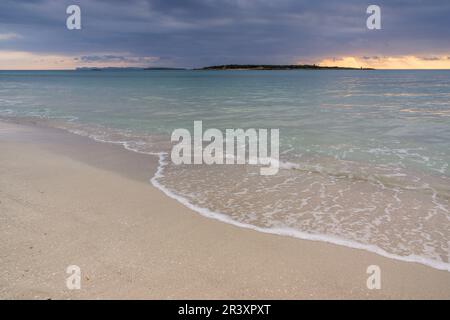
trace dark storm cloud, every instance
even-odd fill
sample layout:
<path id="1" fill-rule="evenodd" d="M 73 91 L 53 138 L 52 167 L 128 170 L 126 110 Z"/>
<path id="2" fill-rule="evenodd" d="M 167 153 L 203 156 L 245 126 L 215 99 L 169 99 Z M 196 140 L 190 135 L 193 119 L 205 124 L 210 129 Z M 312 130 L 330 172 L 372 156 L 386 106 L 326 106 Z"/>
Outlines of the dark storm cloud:
<path id="1" fill-rule="evenodd" d="M 18 35 L 0 40 L 0 50 L 30 51 L 37 53 L 47 53 L 103 57 L 104 62 L 108 55 L 118 57 L 159 57 L 158 64 L 181 66 L 193 66 L 228 63 L 292 63 L 298 60 L 308 61 L 321 57 L 335 57 L 343 55 L 356 55 L 370 57 L 403 54 L 416 54 L 424 57 L 448 53 L 450 49 L 450 0 L 373 1 L 382 8 L 382 31 L 368 31 L 365 25 L 368 2 L 355 0 L 341 1 L 271 0 L 107 0 L 22 0 L 1 0 L 0 5 L 0 34 Z M 82 10 L 82 31 L 69 31 L 65 28 L 66 8 L 72 4 L 78 4 Z"/>

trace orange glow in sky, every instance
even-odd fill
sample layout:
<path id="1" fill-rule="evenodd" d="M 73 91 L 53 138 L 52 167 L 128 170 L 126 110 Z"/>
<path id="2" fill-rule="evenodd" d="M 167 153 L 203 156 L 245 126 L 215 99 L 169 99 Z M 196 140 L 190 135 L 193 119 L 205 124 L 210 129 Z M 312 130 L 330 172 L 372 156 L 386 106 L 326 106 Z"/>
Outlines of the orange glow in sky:
<path id="1" fill-rule="evenodd" d="M 41 54 L 34 54 L 29 52 L 15 51 L 0 51 L 0 70 L 48 70 L 69 69 L 73 69 L 76 67 L 73 58 L 65 56 L 54 55 L 50 54 L 49 55 Z"/>
<path id="2" fill-rule="evenodd" d="M 429 56 L 417 56 L 413 55 L 397 56 L 374 56 L 362 57 L 348 56 L 337 58 L 330 58 L 321 60 L 317 65 L 324 66 L 352 67 L 356 68 L 367 67 L 378 69 L 450 69 L 450 53 L 449 55 Z"/>
<path id="3" fill-rule="evenodd" d="M 128 61 L 106 61 L 84 62 L 80 61 L 74 56 L 70 56 L 50 54 L 38 54 L 30 52 L 18 51 L 0 51 L 0 70 L 67 70 L 74 69 L 78 67 L 142 67 L 148 66 L 153 62 L 157 60 L 152 57 L 144 57 L 148 63 L 137 61 L 135 63 L 131 63 Z M 127 54 L 119 53 L 121 55 L 125 55 Z"/>
<path id="4" fill-rule="evenodd" d="M 355 67 L 353 68 L 368 67 L 378 69 L 450 69 L 450 54 L 446 55 L 416 56 L 415 55 L 393 56 L 349 56 L 330 58 L 325 58 L 315 63 L 322 66 Z M 111 62 L 98 62 L 89 64 L 80 62 L 73 56 L 69 56 L 49 54 L 37 54 L 29 52 L 19 51 L 0 51 L 0 70 L 56 70 L 73 69 L 84 66 L 91 67 L 108 67 L 106 66 L 116 67 L 139 66 L 124 62 L 117 61 Z M 305 64 L 301 60 L 297 64 Z"/>

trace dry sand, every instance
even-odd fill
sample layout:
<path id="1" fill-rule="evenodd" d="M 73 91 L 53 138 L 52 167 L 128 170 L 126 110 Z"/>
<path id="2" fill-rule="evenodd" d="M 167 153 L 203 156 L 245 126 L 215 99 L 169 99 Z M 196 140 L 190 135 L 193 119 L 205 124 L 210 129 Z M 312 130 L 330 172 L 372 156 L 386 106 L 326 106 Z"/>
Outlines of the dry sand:
<path id="1" fill-rule="evenodd" d="M 402 298 L 450 298 L 450 272 L 436 270 L 422 265 L 392 260 L 367 252 L 329 244 L 260 233 L 236 227 L 203 217 L 164 195 L 148 182 L 157 166 L 156 158 L 127 151 L 118 146 L 99 143 L 60 130 L 28 125 L 0 122 L 0 298 L 75 299 L 117 298 L 122 299 L 136 298 L 243 299 L 263 298 L 288 299 L 321 298 Z M 81 290 L 67 290 L 65 269 L 70 265 L 79 265 L 82 272 Z M 382 289 L 369 291 L 366 286 L 368 265 L 380 265 Z"/>

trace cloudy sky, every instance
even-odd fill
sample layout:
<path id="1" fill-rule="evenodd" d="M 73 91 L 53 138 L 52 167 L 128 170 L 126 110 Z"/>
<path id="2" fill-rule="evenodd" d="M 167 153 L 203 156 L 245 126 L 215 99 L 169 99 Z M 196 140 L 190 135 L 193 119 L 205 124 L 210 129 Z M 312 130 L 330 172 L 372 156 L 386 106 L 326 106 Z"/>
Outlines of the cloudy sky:
<path id="1" fill-rule="evenodd" d="M 0 0 L 0 69 L 69 69 L 82 66 L 147 66 L 192 67 L 232 63 L 279 64 L 314 63 L 323 65 L 360 66 L 382 68 L 450 68 L 450 0 L 379 0 L 369 1 L 347 0 L 331 1 L 313 0 L 117 0 Z M 66 8 L 73 3 L 81 8 L 82 30 L 67 30 L 66 25 Z M 370 30 L 366 28 L 367 8 L 371 3 L 381 6 L 382 30 Z"/>

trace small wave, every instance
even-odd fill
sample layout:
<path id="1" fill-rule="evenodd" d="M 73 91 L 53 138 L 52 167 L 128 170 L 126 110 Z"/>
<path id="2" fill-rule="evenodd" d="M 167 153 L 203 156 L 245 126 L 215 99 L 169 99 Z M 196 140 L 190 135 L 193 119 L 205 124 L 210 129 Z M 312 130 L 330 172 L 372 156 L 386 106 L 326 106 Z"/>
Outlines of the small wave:
<path id="1" fill-rule="evenodd" d="M 219 212 L 215 212 L 203 207 L 197 206 L 193 204 L 187 199 L 180 196 L 160 183 L 158 179 L 164 177 L 164 168 L 168 163 L 166 159 L 167 154 L 159 154 L 159 165 L 157 171 L 150 181 L 156 187 L 169 197 L 176 200 L 188 208 L 200 214 L 205 217 L 213 219 L 239 227 L 265 233 L 292 237 L 304 240 L 317 241 L 324 242 L 356 249 L 359 249 L 371 252 L 387 258 L 402 261 L 422 264 L 436 269 L 450 272 L 450 264 L 443 262 L 433 260 L 417 255 L 401 256 L 390 253 L 374 245 L 363 244 L 350 240 L 328 235 L 307 233 L 291 228 L 268 228 L 260 227 L 234 220 L 229 216 Z"/>
<path id="2" fill-rule="evenodd" d="M 399 173 L 401 172 L 379 174 L 375 173 L 370 173 L 367 167 L 367 173 L 359 172 L 354 168 L 350 171 L 342 171 L 326 168 L 318 164 L 313 165 L 305 163 L 301 164 L 287 161 L 280 161 L 278 166 L 282 169 L 289 170 L 297 170 L 302 172 L 306 172 L 330 176 L 355 181 L 360 181 L 378 184 L 385 188 L 406 191 L 419 191 L 429 195 L 432 195 L 446 200 L 450 200 L 450 188 L 443 186 L 434 186 L 432 187 L 426 183 L 417 184 L 417 181 L 421 182 L 421 179 L 414 180 L 405 173 Z M 404 180 L 408 178 L 408 182 Z"/>
<path id="3" fill-rule="evenodd" d="M 450 272 L 450 264 L 442 261 L 439 261 L 418 255 L 410 255 L 404 256 L 391 253 L 375 245 L 367 244 L 331 235 L 310 233 L 287 227 L 262 227 L 243 222 L 238 221 L 223 213 L 212 211 L 205 207 L 199 206 L 194 204 L 185 197 L 181 196 L 161 183 L 160 181 L 164 176 L 164 171 L 168 164 L 168 153 L 163 151 L 148 151 L 141 148 L 142 144 L 138 141 L 108 138 L 107 135 L 96 134 L 80 128 L 73 128 L 61 126 L 59 127 L 74 134 L 84 136 L 99 142 L 120 145 L 125 149 L 134 152 L 158 157 L 158 166 L 156 171 L 150 181 L 150 183 L 164 193 L 164 194 L 203 216 L 239 227 L 265 233 L 292 237 L 304 240 L 319 241 L 351 248 L 363 250 L 377 254 L 384 257 L 400 261 L 417 263 L 431 267 L 440 270 L 444 270 Z M 279 161 L 280 168 L 290 170 L 301 170 L 350 179 L 359 179 L 370 182 L 379 181 L 381 177 L 370 175 L 355 176 L 355 173 L 334 171 L 327 169 L 320 165 L 315 165 L 301 164 L 285 161 Z M 390 179 L 401 178 L 403 175 L 396 174 L 382 178 Z M 69 121 L 70 117 L 66 117 L 64 121 Z M 438 197 L 435 191 L 432 197 Z"/>
<path id="4" fill-rule="evenodd" d="M 0 109 L 0 115 L 5 116 L 9 116 L 14 114 L 14 111 L 10 109 Z"/>

